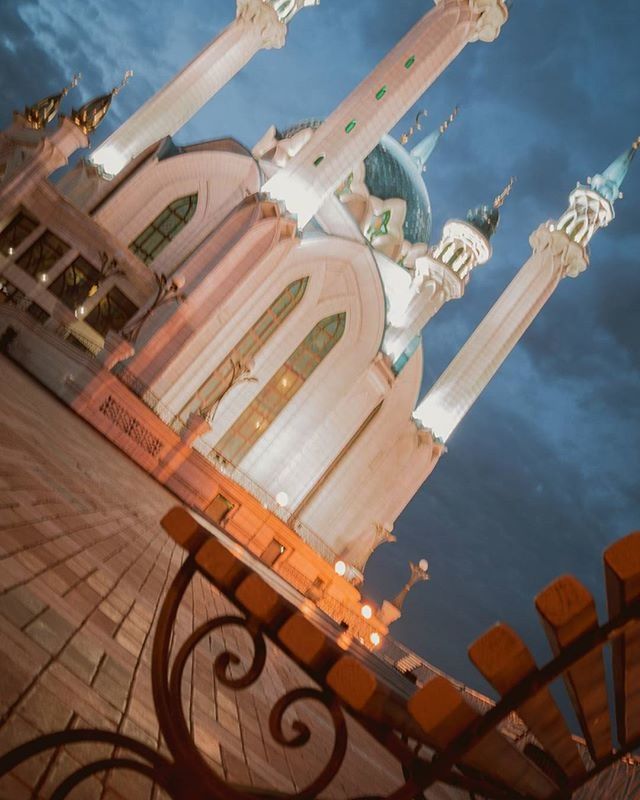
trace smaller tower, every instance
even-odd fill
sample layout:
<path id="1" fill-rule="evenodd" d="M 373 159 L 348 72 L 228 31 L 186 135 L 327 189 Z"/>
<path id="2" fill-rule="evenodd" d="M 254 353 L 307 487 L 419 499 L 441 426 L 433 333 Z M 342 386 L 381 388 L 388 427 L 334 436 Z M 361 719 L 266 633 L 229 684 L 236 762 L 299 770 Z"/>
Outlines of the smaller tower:
<path id="1" fill-rule="evenodd" d="M 640 144 L 640 138 L 602 173 L 589 180 L 588 186 L 580 185 L 571 193 L 569 206 L 558 222 L 549 222 L 539 227 L 530 237 L 533 253 L 453 360 L 414 412 L 414 418 L 442 441 L 446 441 L 502 364 L 564 277 L 576 277 L 587 268 L 589 261 L 587 246 L 594 234 L 614 218 L 614 203 L 621 195 L 621 186 Z"/>
<path id="2" fill-rule="evenodd" d="M 288 24 L 301 8 L 318 4 L 319 0 L 237 0 L 237 18 L 198 54 L 185 68 L 154 95 L 99 146 L 91 156 L 91 161 L 105 177 L 114 177 L 132 160 L 148 147 L 166 137 L 173 135 L 185 124 L 262 49 L 281 48 L 285 43 Z"/>
<path id="3" fill-rule="evenodd" d="M 484 205 L 469 211 L 465 220 L 450 220 L 445 224 L 441 241 L 432 249 L 431 253 L 416 260 L 412 296 L 401 319 L 394 320 L 384 336 L 383 351 L 392 359 L 394 372 L 399 373 L 419 345 L 421 331 L 446 302 L 462 297 L 474 268 L 485 263 L 490 259 L 492 252 L 490 241 L 498 226 L 500 217 L 500 209 L 511 192 L 515 179 L 511 178 L 503 192 L 496 197 L 491 206 Z"/>
<path id="4" fill-rule="evenodd" d="M 60 114 L 61 103 L 71 89 L 77 86 L 80 76 L 75 74 L 70 84 L 60 91 L 26 107 L 23 113 L 15 112 L 12 124 L 5 130 L 0 132 L 0 219 L 6 203 L 20 202 L 21 193 L 26 191 L 26 187 L 38 179 L 47 176 L 68 162 L 69 156 L 78 149 L 88 146 L 88 141 L 71 120 Z"/>

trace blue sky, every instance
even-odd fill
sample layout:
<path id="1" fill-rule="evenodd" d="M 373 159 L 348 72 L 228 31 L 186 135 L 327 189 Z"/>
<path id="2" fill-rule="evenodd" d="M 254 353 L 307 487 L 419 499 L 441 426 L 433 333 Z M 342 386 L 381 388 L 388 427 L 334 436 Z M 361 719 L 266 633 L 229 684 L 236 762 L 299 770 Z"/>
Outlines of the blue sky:
<path id="1" fill-rule="evenodd" d="M 577 279 L 564 281 L 483 396 L 450 439 L 449 453 L 397 523 L 398 543 L 380 548 L 367 569 L 366 591 L 376 599 L 395 594 L 408 574 L 407 561 L 425 556 L 431 563 L 432 580 L 413 591 L 394 633 L 439 666 L 474 685 L 484 688 L 466 659 L 466 647 L 483 629 L 501 617 L 525 636 L 542 659 L 548 653 L 533 609 L 532 596 L 555 576 L 571 571 L 586 582 L 603 606 L 601 552 L 608 543 L 638 526 L 640 458 L 640 342 L 638 319 L 640 297 L 640 158 L 629 176 L 613 224 L 594 239 L 589 270 Z M 637 50 L 640 26 L 636 0 L 518 0 L 498 42 L 470 45 L 398 127 L 396 135 L 406 129 L 421 107 L 435 126 L 459 103 L 462 113 L 434 156 L 425 177 L 432 201 L 436 237 L 445 221 L 494 196 L 513 173 L 519 179 L 513 196 L 504 208 L 491 262 L 476 272 L 464 298 L 447 306 L 424 332 L 426 391 L 531 252 L 527 237 L 541 222 L 559 216 L 575 183 L 604 168 L 640 134 L 640 71 Z M 234 17 L 233 0 L 127 0 L 7 0 L 0 4 L 0 124 L 8 124 L 12 110 L 61 87 L 76 70 L 84 75 L 75 103 L 116 85 L 126 68 L 137 72 L 94 139 L 97 143 Z M 176 137 L 181 143 L 232 135 L 250 147 L 272 123 L 281 129 L 303 118 L 325 116 L 430 7 L 428 0 L 323 0 L 319 7 L 305 10 L 293 21 L 286 48 L 262 53 Z"/>

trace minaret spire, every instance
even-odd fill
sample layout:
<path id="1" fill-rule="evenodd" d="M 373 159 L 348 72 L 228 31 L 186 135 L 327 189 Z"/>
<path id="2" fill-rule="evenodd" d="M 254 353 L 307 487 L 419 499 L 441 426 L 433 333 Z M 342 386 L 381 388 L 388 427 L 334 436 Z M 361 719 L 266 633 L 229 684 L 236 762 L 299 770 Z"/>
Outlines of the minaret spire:
<path id="1" fill-rule="evenodd" d="M 23 115 L 24 123 L 29 127 L 35 130 L 40 130 L 47 126 L 58 114 L 61 102 L 71 89 L 76 88 L 82 75 L 76 73 L 69 84 L 56 94 L 46 97 L 32 105 L 26 107 Z"/>
<path id="2" fill-rule="evenodd" d="M 276 199 L 282 201 L 290 213 L 297 215 L 300 228 L 304 227 L 323 203 L 356 164 L 362 161 L 397 123 L 467 44 L 475 40 L 494 41 L 509 16 L 504 0 L 438 0 L 435 7 L 424 16 L 349 96 L 344 100 L 315 132 L 307 144 L 277 173 L 266 182 L 262 189 Z"/>
<path id="3" fill-rule="evenodd" d="M 319 0 L 237 0 L 237 18 L 216 38 L 211 42 L 175 77 L 154 95 L 94 151 L 91 160 L 107 176 L 115 176 L 133 159 L 151 145 L 168 136 L 174 135 L 187 122 L 262 49 L 281 48 L 285 42 L 288 23 L 301 8 L 318 4 Z"/>
<path id="4" fill-rule="evenodd" d="M 425 172 L 428 161 L 443 135 L 454 121 L 459 113 L 460 107 L 456 106 L 446 120 L 434 131 L 427 136 L 417 145 L 411 150 L 411 154 L 419 169 Z"/>
<path id="5" fill-rule="evenodd" d="M 616 200 L 622 197 L 621 187 L 637 151 L 640 147 L 640 136 L 633 143 L 630 148 L 619 156 L 604 172 L 589 179 L 588 182 L 591 188 L 611 203 L 612 207 Z"/>
<path id="6" fill-rule="evenodd" d="M 72 109 L 71 118 L 76 125 L 87 135 L 95 131 L 106 115 L 111 105 L 113 98 L 119 94 L 129 81 L 134 74 L 132 70 L 127 70 L 124 75 L 120 84 L 116 86 L 109 92 L 91 100 L 78 109 Z"/>
<path id="7" fill-rule="evenodd" d="M 446 441 L 495 374 L 564 277 L 576 277 L 588 267 L 587 244 L 598 229 L 607 225 L 613 218 L 613 203 L 620 195 L 620 187 L 640 142 L 637 140 L 629 151 L 618 159 L 602 174 L 591 180 L 591 188 L 579 185 L 570 195 L 570 206 L 557 223 L 551 222 L 542 225 L 530 238 L 533 254 L 516 276 L 414 412 L 414 418 L 442 441 Z M 494 206 L 504 200 L 504 192 L 494 201 Z"/>

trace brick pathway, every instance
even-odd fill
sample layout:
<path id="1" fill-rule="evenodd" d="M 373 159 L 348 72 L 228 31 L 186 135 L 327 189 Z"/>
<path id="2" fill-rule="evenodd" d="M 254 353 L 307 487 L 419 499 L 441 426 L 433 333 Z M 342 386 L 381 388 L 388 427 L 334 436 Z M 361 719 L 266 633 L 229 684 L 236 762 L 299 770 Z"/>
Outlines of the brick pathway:
<path id="1" fill-rule="evenodd" d="M 158 605 L 183 556 L 159 527 L 159 518 L 177 501 L 100 436 L 7 360 L 0 356 L 0 672 L 0 752 L 42 733 L 69 727 L 92 726 L 119 730 L 162 748 L 151 697 L 150 652 Z M 286 750 L 271 740 L 267 723 L 269 709 L 285 691 L 308 682 L 280 653 L 273 652 L 263 676 L 252 689 L 236 694 L 216 683 L 211 662 L 223 643 L 216 636 L 199 648 L 184 687 L 184 705 L 195 740 L 214 768 L 233 781 L 290 790 L 305 785 L 333 744 L 327 719 L 311 705 L 296 707 L 299 718 L 309 723 L 314 734 L 311 744 L 299 751 Z M 49 796 L 57 782 L 82 763 L 110 753 L 109 746 L 74 746 L 32 760 L 0 784 L 0 797 L 7 800 Z M 326 796 L 338 798 L 390 790 L 400 781 L 396 768 L 359 728 L 351 733 L 349 757 Z M 89 779 L 70 796 L 76 800 L 161 797 L 144 778 L 128 773 L 110 773 L 105 780 Z M 181 639 L 206 618 L 230 610 L 225 600 L 199 578 L 194 581 L 178 620 L 177 639 Z M 228 629 L 223 640 L 245 654 L 250 649 L 242 634 Z M 447 797 L 436 790 L 431 797 Z"/>

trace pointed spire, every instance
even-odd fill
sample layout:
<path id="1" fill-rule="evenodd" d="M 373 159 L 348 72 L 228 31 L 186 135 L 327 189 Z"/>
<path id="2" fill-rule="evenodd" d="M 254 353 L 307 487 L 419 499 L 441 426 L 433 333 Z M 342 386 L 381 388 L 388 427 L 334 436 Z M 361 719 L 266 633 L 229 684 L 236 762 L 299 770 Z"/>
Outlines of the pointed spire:
<path id="1" fill-rule="evenodd" d="M 439 128 L 430 134 L 411 150 L 411 155 L 420 170 L 425 171 L 428 160 L 435 149 L 440 139 L 456 118 L 460 110 L 460 106 L 456 106 L 447 119 L 441 124 Z"/>
<path id="2" fill-rule="evenodd" d="M 70 84 L 63 88 L 61 92 L 47 97 L 30 106 L 25 107 L 24 114 L 24 119 L 27 125 L 35 130 L 40 130 L 50 123 L 57 116 L 62 99 L 67 95 L 70 90 L 76 87 L 81 77 L 79 73 L 74 75 Z"/>
<path id="3" fill-rule="evenodd" d="M 640 136 L 633 143 L 630 148 L 619 156 L 602 174 L 598 174 L 588 180 L 589 186 L 609 202 L 613 206 L 616 200 L 622 197 L 621 187 L 637 151 L 640 147 Z"/>
<path id="4" fill-rule="evenodd" d="M 117 96 L 134 74 L 132 70 L 127 70 L 124 75 L 120 84 L 112 89 L 111 92 L 93 99 L 78 109 L 73 109 L 71 115 L 72 121 L 87 135 L 95 131 L 106 115 L 110 107 L 113 97 Z"/>
<path id="5" fill-rule="evenodd" d="M 499 209 L 503 206 L 504 202 L 511 193 L 516 180 L 516 177 L 511 177 L 508 183 L 501 193 L 496 196 L 491 207 L 483 205 L 469 211 L 467 215 L 467 221 L 477 229 L 488 239 L 494 235 L 498 226 L 500 217 Z"/>

